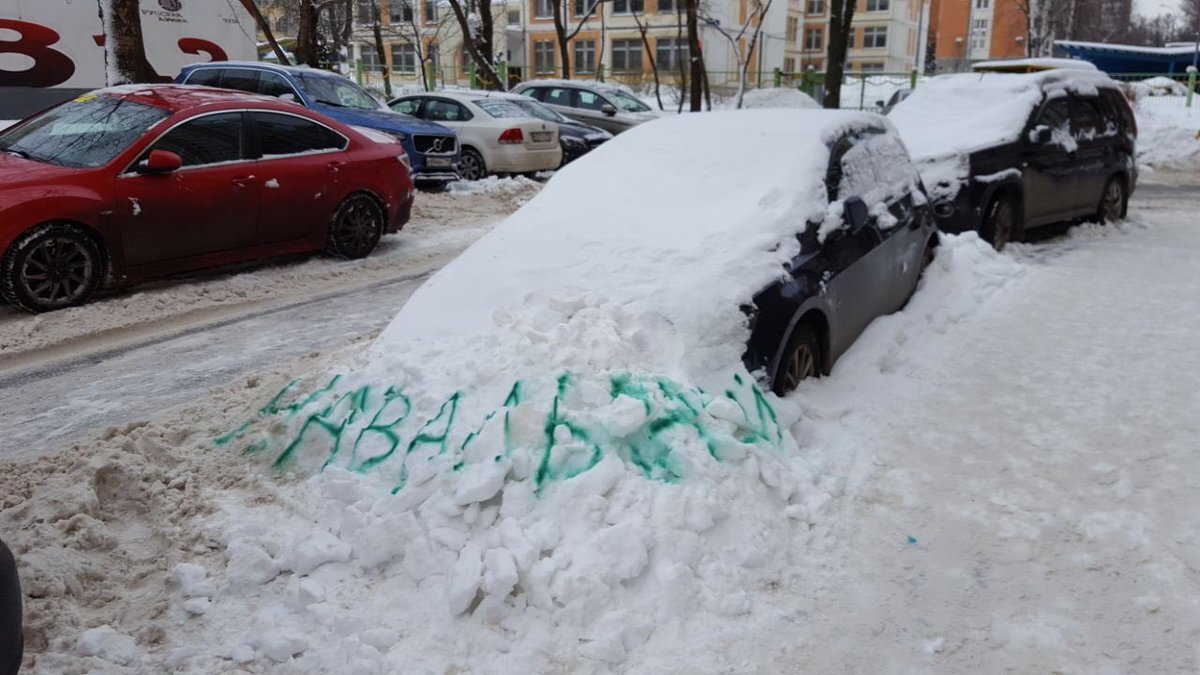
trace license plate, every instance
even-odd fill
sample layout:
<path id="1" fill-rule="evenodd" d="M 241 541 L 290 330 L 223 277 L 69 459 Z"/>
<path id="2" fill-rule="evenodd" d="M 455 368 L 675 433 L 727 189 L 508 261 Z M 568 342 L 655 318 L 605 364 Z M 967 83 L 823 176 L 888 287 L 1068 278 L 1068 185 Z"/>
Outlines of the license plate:
<path id="1" fill-rule="evenodd" d="M 534 142 L 547 142 L 551 140 L 552 136 L 552 132 L 545 131 L 541 132 L 532 132 L 531 136 Z"/>
<path id="2" fill-rule="evenodd" d="M 427 158 L 426 162 L 427 166 L 432 167 L 451 167 L 451 158 Z"/>

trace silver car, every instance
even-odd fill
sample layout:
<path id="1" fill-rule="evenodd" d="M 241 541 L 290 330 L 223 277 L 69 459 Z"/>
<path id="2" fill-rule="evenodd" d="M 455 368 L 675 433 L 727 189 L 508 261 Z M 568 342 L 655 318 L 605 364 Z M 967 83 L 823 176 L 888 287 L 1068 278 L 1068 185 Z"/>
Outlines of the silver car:
<path id="1" fill-rule="evenodd" d="M 539 80 L 520 84 L 512 92 L 532 97 L 565 116 L 603 129 L 613 134 L 617 134 L 639 124 L 659 118 L 659 114 L 628 92 L 618 87 L 601 83 L 548 80 Z"/>

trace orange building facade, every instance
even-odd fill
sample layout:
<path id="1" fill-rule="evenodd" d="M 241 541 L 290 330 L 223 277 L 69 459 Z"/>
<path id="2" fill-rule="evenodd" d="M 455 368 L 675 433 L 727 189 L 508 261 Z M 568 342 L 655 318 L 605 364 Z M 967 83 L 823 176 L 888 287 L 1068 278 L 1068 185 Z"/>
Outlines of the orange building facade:
<path id="1" fill-rule="evenodd" d="M 968 69 L 972 62 L 994 59 L 1022 58 L 1027 54 L 1027 30 L 1025 16 L 1015 0 L 934 0 L 930 26 L 930 40 L 935 44 L 936 72 L 951 72 Z"/>

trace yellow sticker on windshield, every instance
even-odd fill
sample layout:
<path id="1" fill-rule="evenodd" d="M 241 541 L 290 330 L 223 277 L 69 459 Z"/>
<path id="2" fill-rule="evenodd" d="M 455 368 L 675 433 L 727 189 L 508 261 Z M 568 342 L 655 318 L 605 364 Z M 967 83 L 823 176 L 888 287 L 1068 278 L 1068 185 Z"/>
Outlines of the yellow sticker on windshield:
<path id="1" fill-rule="evenodd" d="M 92 100 L 96 98 L 96 94 L 92 94 L 88 93 L 73 100 L 76 103 L 85 103 Z"/>

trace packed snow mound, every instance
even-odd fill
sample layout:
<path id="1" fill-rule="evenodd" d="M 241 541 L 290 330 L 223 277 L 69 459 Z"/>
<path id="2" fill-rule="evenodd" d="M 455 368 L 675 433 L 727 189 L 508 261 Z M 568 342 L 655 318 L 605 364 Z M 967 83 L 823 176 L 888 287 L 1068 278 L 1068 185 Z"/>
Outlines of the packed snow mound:
<path id="1" fill-rule="evenodd" d="M 1138 123 L 1137 160 L 1140 167 L 1147 170 L 1166 169 L 1191 171 L 1200 170 L 1200 112 L 1195 108 L 1186 108 L 1180 98 L 1172 97 L 1141 98 L 1134 107 Z"/>
<path id="2" fill-rule="evenodd" d="M 796 89 L 786 88 L 764 88 L 756 89 L 746 93 L 743 99 L 743 109 L 802 109 L 806 108 L 815 109 L 822 107 L 808 95 Z"/>

